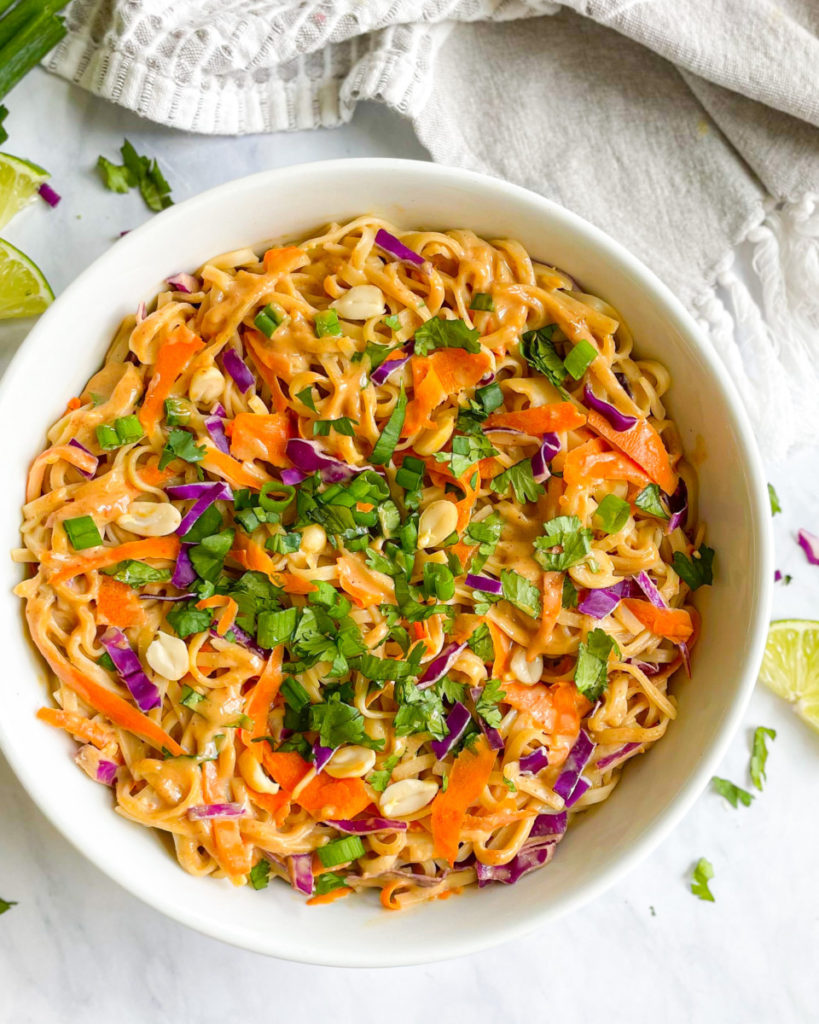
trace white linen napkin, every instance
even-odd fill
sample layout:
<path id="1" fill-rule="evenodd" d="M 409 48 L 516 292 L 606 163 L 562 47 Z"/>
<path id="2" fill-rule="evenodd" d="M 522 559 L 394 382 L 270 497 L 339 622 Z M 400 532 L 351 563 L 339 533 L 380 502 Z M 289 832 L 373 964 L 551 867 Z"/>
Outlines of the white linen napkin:
<path id="1" fill-rule="evenodd" d="M 811 0 L 400 0 L 166 0 L 74 0 L 67 10 L 68 35 L 46 60 L 48 68 L 155 121 L 191 131 L 230 134 L 333 126 L 349 120 L 359 99 L 379 99 L 412 119 L 418 136 L 437 161 L 473 168 L 523 184 L 566 205 L 618 238 L 657 272 L 695 313 L 728 367 L 748 408 L 764 455 L 777 458 L 796 445 L 819 442 L 819 5 Z M 751 253 L 752 280 L 737 275 L 733 261 L 740 246 Z"/>

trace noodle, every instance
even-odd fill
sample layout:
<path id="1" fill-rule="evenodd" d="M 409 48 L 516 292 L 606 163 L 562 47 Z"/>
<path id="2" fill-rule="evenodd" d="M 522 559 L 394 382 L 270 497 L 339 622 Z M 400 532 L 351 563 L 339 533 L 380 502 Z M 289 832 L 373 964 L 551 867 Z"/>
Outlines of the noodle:
<path id="1" fill-rule="evenodd" d="M 102 367 L 47 433 L 49 445 L 30 467 L 18 560 L 29 575 L 15 590 L 25 600 L 28 630 L 52 671 L 54 706 L 39 714 L 78 739 L 77 763 L 93 780 L 113 785 L 117 811 L 131 821 L 169 833 L 183 869 L 261 888 L 272 874 L 319 898 L 378 888 L 384 906 L 395 910 L 459 891 L 476 882 L 511 881 L 550 859 L 572 815 L 610 795 L 625 761 L 661 738 L 677 710 L 668 684 L 695 642 L 700 622 L 674 556 L 691 557 L 703 531 L 696 521 L 696 480 L 663 403 L 671 379 L 661 364 L 632 357 L 632 336 L 615 309 L 510 241 L 487 242 L 467 230 L 402 232 L 399 241 L 422 259 L 395 259 L 396 228 L 362 216 L 294 246 L 227 253 L 202 266 L 185 293 L 178 282 L 118 330 Z M 682 494 L 689 511 L 668 521 Z"/>

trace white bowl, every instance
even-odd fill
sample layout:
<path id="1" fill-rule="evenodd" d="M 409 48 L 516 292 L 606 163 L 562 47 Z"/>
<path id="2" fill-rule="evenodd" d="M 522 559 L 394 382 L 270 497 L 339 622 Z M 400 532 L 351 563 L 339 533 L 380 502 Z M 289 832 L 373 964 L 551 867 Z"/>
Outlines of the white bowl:
<path id="1" fill-rule="evenodd" d="M 627 768 L 612 798 L 574 822 L 551 865 L 512 886 L 495 885 L 399 914 L 385 912 L 373 898 L 352 898 L 312 909 L 282 883 L 261 892 L 186 875 L 157 835 L 114 814 L 110 793 L 92 783 L 71 763 L 72 742 L 33 717 L 46 698 L 44 667 L 24 634 L 20 602 L 10 591 L 20 577 L 20 568 L 0 558 L 0 599 L 5 635 L 0 743 L 21 783 L 51 822 L 102 871 L 158 910 L 204 933 L 262 953 L 310 963 L 346 966 L 406 965 L 462 955 L 520 935 L 592 899 L 644 858 L 680 819 L 706 785 L 737 726 L 754 683 L 768 623 L 773 573 L 770 519 L 765 483 L 749 423 L 723 365 L 679 302 L 647 268 L 601 231 L 560 207 L 532 193 L 494 179 L 422 162 L 365 159 L 318 163 L 265 172 L 216 188 L 170 209 L 117 242 L 67 289 L 35 326 L 0 385 L 0 434 L 4 439 L 8 496 L 0 513 L 1 548 L 17 546 L 25 476 L 31 459 L 44 446 L 44 433 L 100 363 L 120 319 L 158 291 L 170 273 L 192 269 L 214 254 L 270 239 L 298 239 L 324 223 L 368 212 L 382 214 L 402 227 L 469 228 L 489 238 L 515 237 L 535 255 L 566 270 L 619 309 L 633 330 L 639 355 L 663 361 L 673 375 L 669 404 L 688 452 L 700 451 L 701 514 L 717 553 L 715 584 L 698 595 L 704 626 L 694 657 L 694 679 L 676 679 L 679 715 L 660 744 Z"/>

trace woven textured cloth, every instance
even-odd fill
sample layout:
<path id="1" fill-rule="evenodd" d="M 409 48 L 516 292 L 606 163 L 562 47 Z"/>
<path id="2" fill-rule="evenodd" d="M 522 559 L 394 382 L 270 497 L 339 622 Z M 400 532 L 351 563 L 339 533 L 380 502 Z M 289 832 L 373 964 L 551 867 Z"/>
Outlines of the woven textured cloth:
<path id="1" fill-rule="evenodd" d="M 67 10 L 68 35 L 45 61 L 49 69 L 152 120 L 198 133 L 231 134 L 334 126 L 350 119 L 359 100 L 381 100 L 409 118 L 434 159 L 504 177 L 557 200 L 614 235 L 659 273 L 699 319 L 730 371 L 750 412 L 764 454 L 782 457 L 793 445 L 819 442 L 819 5 L 809 0 L 474 0 L 75 0 Z M 744 246 L 750 255 L 751 275 L 735 273 L 735 253 Z"/>

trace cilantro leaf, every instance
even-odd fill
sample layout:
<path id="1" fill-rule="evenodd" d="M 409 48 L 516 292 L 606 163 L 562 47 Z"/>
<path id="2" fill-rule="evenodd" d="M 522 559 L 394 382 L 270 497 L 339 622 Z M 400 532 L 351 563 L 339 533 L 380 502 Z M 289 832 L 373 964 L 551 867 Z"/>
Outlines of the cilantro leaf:
<path id="1" fill-rule="evenodd" d="M 317 411 L 314 400 L 312 396 L 312 386 L 307 386 L 301 392 L 296 393 L 296 397 L 308 408 L 313 412 Z"/>
<path id="2" fill-rule="evenodd" d="M 209 629 L 213 616 L 212 609 L 196 609 L 194 601 L 180 603 L 168 611 L 166 615 L 167 622 L 175 631 L 179 637 L 183 639 L 192 634 L 203 632 Z"/>
<path id="3" fill-rule="evenodd" d="M 749 806 L 754 798 L 750 793 L 734 784 L 729 780 L 715 776 L 712 779 L 713 786 L 716 792 L 727 800 L 734 808 L 738 807 L 740 800 L 744 806 Z"/>
<path id="4" fill-rule="evenodd" d="M 312 428 L 313 436 L 329 436 L 331 429 L 339 434 L 351 437 L 355 437 L 355 432 L 354 428 L 359 422 L 348 417 L 340 417 L 340 418 L 324 420 L 320 419 L 314 420 Z"/>
<path id="5" fill-rule="evenodd" d="M 662 503 L 660 489 L 657 484 L 651 483 L 638 493 L 634 500 L 634 504 L 643 511 L 648 514 L 667 521 L 670 517 Z"/>
<path id="6" fill-rule="evenodd" d="M 103 183 L 107 189 L 122 194 L 126 193 L 137 184 L 137 180 L 130 170 L 125 165 L 117 165 L 100 155 L 97 161 L 97 167 L 102 177 Z"/>
<path id="7" fill-rule="evenodd" d="M 562 384 L 568 374 L 563 361 L 557 353 L 551 340 L 557 324 L 550 324 L 535 330 L 524 333 L 520 342 L 520 351 L 527 363 L 547 378 L 554 385 L 562 390 Z"/>
<path id="8" fill-rule="evenodd" d="M 451 703 L 459 702 L 463 700 L 465 689 L 465 684 L 456 681 L 447 675 L 444 675 L 435 685 L 435 690 L 438 696 L 444 701 Z"/>
<path id="9" fill-rule="evenodd" d="M 12 907 L 18 905 L 16 901 L 8 901 L 4 899 L 0 898 L 0 915 L 6 912 Z"/>
<path id="10" fill-rule="evenodd" d="M 432 350 L 440 348 L 461 348 L 471 353 L 480 353 L 480 333 L 478 329 L 469 328 L 462 319 L 442 319 L 436 316 L 420 326 L 414 334 L 414 351 L 416 355 L 425 356 Z"/>
<path id="11" fill-rule="evenodd" d="M 190 463 L 198 463 L 205 457 L 206 447 L 196 445 L 194 436 L 186 430 L 178 428 L 172 428 L 169 432 L 167 440 L 162 452 L 158 468 L 163 469 L 175 458 L 179 458 Z"/>
<path id="12" fill-rule="evenodd" d="M 291 607 L 281 610 L 266 610 L 258 613 L 256 638 L 259 645 L 267 649 L 271 649 L 281 644 L 290 642 L 296 629 L 299 613 L 297 607 Z"/>
<path id="13" fill-rule="evenodd" d="M 706 858 L 700 858 L 693 870 L 691 888 L 691 892 L 696 895 L 700 899 L 706 901 L 715 902 L 715 899 L 709 888 L 708 883 L 714 876 L 713 866 Z"/>
<path id="14" fill-rule="evenodd" d="M 772 484 L 767 484 L 772 517 L 782 512 L 782 511 L 776 490 Z"/>
<path id="15" fill-rule="evenodd" d="M 456 479 L 460 479 L 474 465 L 480 460 L 498 454 L 485 434 L 473 435 L 455 434 L 452 439 L 451 452 L 437 452 L 434 456 L 436 461 L 449 464 L 452 474 Z"/>
<path id="16" fill-rule="evenodd" d="M 539 565 L 547 571 L 563 571 L 585 560 L 589 553 L 593 533 L 589 528 L 581 528 L 578 516 L 560 516 L 544 524 L 544 537 L 537 538 L 533 543 L 536 549 L 535 558 Z M 555 551 L 554 547 L 562 550 Z"/>
<path id="17" fill-rule="evenodd" d="M 270 863 L 263 859 L 254 864 L 249 873 L 249 880 L 252 887 L 256 890 L 263 890 L 269 885 Z"/>
<path id="18" fill-rule="evenodd" d="M 367 342 L 364 352 L 356 352 L 352 357 L 352 362 L 357 362 L 362 361 L 365 357 L 369 360 L 371 372 L 384 362 L 390 354 L 398 350 L 402 346 L 394 346 L 382 345 L 372 342 Z"/>
<path id="19" fill-rule="evenodd" d="M 524 459 L 493 478 L 490 484 L 490 489 L 502 496 L 507 495 L 510 485 L 514 492 L 515 500 L 520 504 L 535 500 L 544 493 L 544 487 L 534 480 L 531 459 Z"/>
<path id="20" fill-rule="evenodd" d="M 619 532 L 627 522 L 631 511 L 629 503 L 613 494 L 606 494 L 599 504 L 593 515 L 600 527 L 605 533 L 610 534 Z"/>
<path id="21" fill-rule="evenodd" d="M 467 642 L 470 649 L 486 664 L 494 661 L 494 647 L 491 635 L 488 627 L 486 623 L 482 623 L 472 633 Z"/>
<path id="22" fill-rule="evenodd" d="M 467 544 L 472 545 L 478 544 L 478 551 L 473 557 L 471 567 L 472 573 L 479 573 L 484 564 L 494 552 L 500 537 L 502 528 L 502 519 L 498 513 L 493 513 L 478 522 L 471 521 L 465 530 L 464 539 Z"/>
<path id="23" fill-rule="evenodd" d="M 567 609 L 577 607 L 578 601 L 578 592 L 571 577 L 568 574 L 563 577 L 561 607 Z"/>
<path id="24" fill-rule="evenodd" d="M 417 660 L 412 657 L 406 660 L 399 660 L 388 658 L 380 658 L 368 652 L 356 660 L 355 668 L 371 681 L 382 682 L 401 680 L 419 675 L 419 665 Z M 420 657 L 421 651 L 419 647 L 417 657 Z"/>
<path id="25" fill-rule="evenodd" d="M 367 781 L 373 789 L 379 792 L 383 792 L 388 785 L 394 769 L 400 761 L 401 754 L 394 754 L 387 758 L 382 769 L 375 770 L 368 776 Z"/>
<path id="26" fill-rule="evenodd" d="M 407 679 L 396 682 L 394 690 L 394 695 L 399 707 L 393 722 L 396 737 L 427 732 L 437 739 L 443 739 L 447 734 L 443 705 L 441 699 L 433 689 L 420 690 L 412 681 Z"/>
<path id="27" fill-rule="evenodd" d="M 766 780 L 766 765 L 768 754 L 766 739 L 770 737 L 771 741 L 776 739 L 776 730 L 760 726 L 755 729 L 749 770 L 753 785 L 761 791 Z"/>
<path id="28" fill-rule="evenodd" d="M 469 401 L 466 407 L 460 410 L 456 424 L 457 429 L 465 433 L 481 433 L 483 423 L 491 412 L 503 405 L 503 393 L 499 385 L 494 382 L 484 387 L 476 389 L 473 396 Z"/>
<path id="29" fill-rule="evenodd" d="M 147 583 L 168 581 L 171 577 L 171 569 L 158 569 L 136 560 L 128 559 L 106 568 L 102 568 L 100 571 L 136 589 Z"/>
<path id="30" fill-rule="evenodd" d="M 619 649 L 614 639 L 599 627 L 589 633 L 585 642 L 580 643 L 574 678 L 575 685 L 578 691 L 589 700 L 593 702 L 599 698 L 606 688 L 608 680 L 608 658 L 611 651 L 615 650 L 619 656 Z"/>
<path id="31" fill-rule="evenodd" d="M 703 543 L 691 558 L 679 551 L 674 552 L 672 563 L 673 568 L 689 587 L 692 591 L 703 585 L 711 585 L 713 581 L 713 562 L 715 554 L 714 550 Z"/>
<path id="32" fill-rule="evenodd" d="M 488 680 L 484 686 L 480 696 L 476 702 L 476 711 L 490 727 L 496 728 L 501 724 L 502 716 L 499 706 L 505 697 L 501 681 L 493 678 Z"/>
<path id="33" fill-rule="evenodd" d="M 215 583 L 222 571 L 225 558 L 233 543 L 234 531 L 230 529 L 210 536 L 204 537 L 201 542 L 190 549 L 189 556 L 194 569 L 200 578 Z"/>
<path id="34" fill-rule="evenodd" d="M 318 732 L 320 745 L 335 748 L 347 743 L 356 744 L 378 750 L 384 746 L 384 739 L 373 740 L 365 732 L 365 719 L 358 709 L 337 699 L 332 699 L 323 703 L 311 705 L 309 711 L 310 728 Z"/>
<path id="35" fill-rule="evenodd" d="M 538 588 L 523 576 L 513 570 L 503 569 L 500 575 L 503 598 L 525 613 L 533 618 L 539 618 L 541 611 L 541 600 Z"/>

